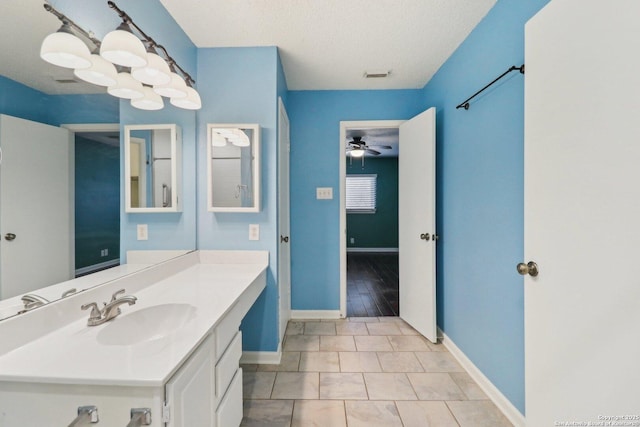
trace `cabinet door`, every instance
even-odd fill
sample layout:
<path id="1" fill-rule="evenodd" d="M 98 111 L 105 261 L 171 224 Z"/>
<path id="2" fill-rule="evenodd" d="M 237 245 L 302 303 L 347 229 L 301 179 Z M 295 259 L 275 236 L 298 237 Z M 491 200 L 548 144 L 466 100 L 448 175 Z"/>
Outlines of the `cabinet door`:
<path id="1" fill-rule="evenodd" d="M 166 385 L 166 400 L 169 407 L 170 417 L 167 427 L 215 427 L 215 423 L 213 403 L 215 397 L 213 337 L 209 337 L 196 351 Z"/>

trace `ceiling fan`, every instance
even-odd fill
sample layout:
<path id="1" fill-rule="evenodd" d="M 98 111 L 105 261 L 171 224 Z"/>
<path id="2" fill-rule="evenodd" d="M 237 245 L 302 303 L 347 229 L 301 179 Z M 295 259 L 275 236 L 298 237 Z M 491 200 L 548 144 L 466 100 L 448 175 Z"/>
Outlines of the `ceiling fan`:
<path id="1" fill-rule="evenodd" d="M 392 147 L 388 145 L 367 145 L 365 141 L 363 141 L 361 136 L 354 136 L 352 141 L 348 141 L 346 151 L 352 157 L 363 157 L 365 153 L 372 154 L 376 156 L 382 153 L 372 148 L 374 147 L 378 149 L 392 149 Z"/>

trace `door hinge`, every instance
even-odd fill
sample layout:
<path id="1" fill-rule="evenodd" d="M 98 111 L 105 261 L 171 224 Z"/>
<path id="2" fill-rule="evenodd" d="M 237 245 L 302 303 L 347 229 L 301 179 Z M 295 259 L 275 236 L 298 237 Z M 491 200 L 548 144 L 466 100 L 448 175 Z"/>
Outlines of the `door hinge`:
<path id="1" fill-rule="evenodd" d="M 169 423 L 171 418 L 170 405 L 169 405 L 165 402 L 163 403 L 162 412 L 162 422 L 167 423 Z"/>

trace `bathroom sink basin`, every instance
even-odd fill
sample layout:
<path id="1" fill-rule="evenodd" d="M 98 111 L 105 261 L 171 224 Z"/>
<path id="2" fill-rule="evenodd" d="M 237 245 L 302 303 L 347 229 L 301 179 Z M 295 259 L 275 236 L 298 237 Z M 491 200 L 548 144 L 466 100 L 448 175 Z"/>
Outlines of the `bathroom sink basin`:
<path id="1" fill-rule="evenodd" d="M 172 303 L 153 306 L 122 314 L 104 325 L 98 334 L 97 339 L 100 344 L 106 345 L 125 346 L 164 339 L 194 319 L 197 307 L 187 304 Z"/>

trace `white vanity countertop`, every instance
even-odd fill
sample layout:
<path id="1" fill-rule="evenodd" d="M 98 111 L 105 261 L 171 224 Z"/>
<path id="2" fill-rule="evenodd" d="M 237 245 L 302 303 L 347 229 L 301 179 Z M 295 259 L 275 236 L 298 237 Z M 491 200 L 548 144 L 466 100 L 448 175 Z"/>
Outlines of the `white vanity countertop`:
<path id="1" fill-rule="evenodd" d="M 196 264 L 135 293 L 137 300 L 135 305 L 121 305 L 122 315 L 102 325 L 90 327 L 86 325 L 88 315 L 23 346 L 0 356 L 0 381 L 131 386 L 162 386 L 204 338 L 250 287 L 260 286 L 260 292 L 265 286 L 267 262 L 238 264 Z M 191 315 L 177 321 L 182 325 L 176 329 L 174 321 L 164 327 L 175 330 L 163 337 L 145 335 L 143 341 L 128 345 L 113 345 L 123 328 L 115 324 L 132 325 L 136 323 L 126 321 L 126 316 L 147 308 L 165 304 L 189 304 L 195 308 Z M 130 332 L 124 332 L 122 338 L 126 341 L 135 336 L 138 328 L 133 327 Z"/>

